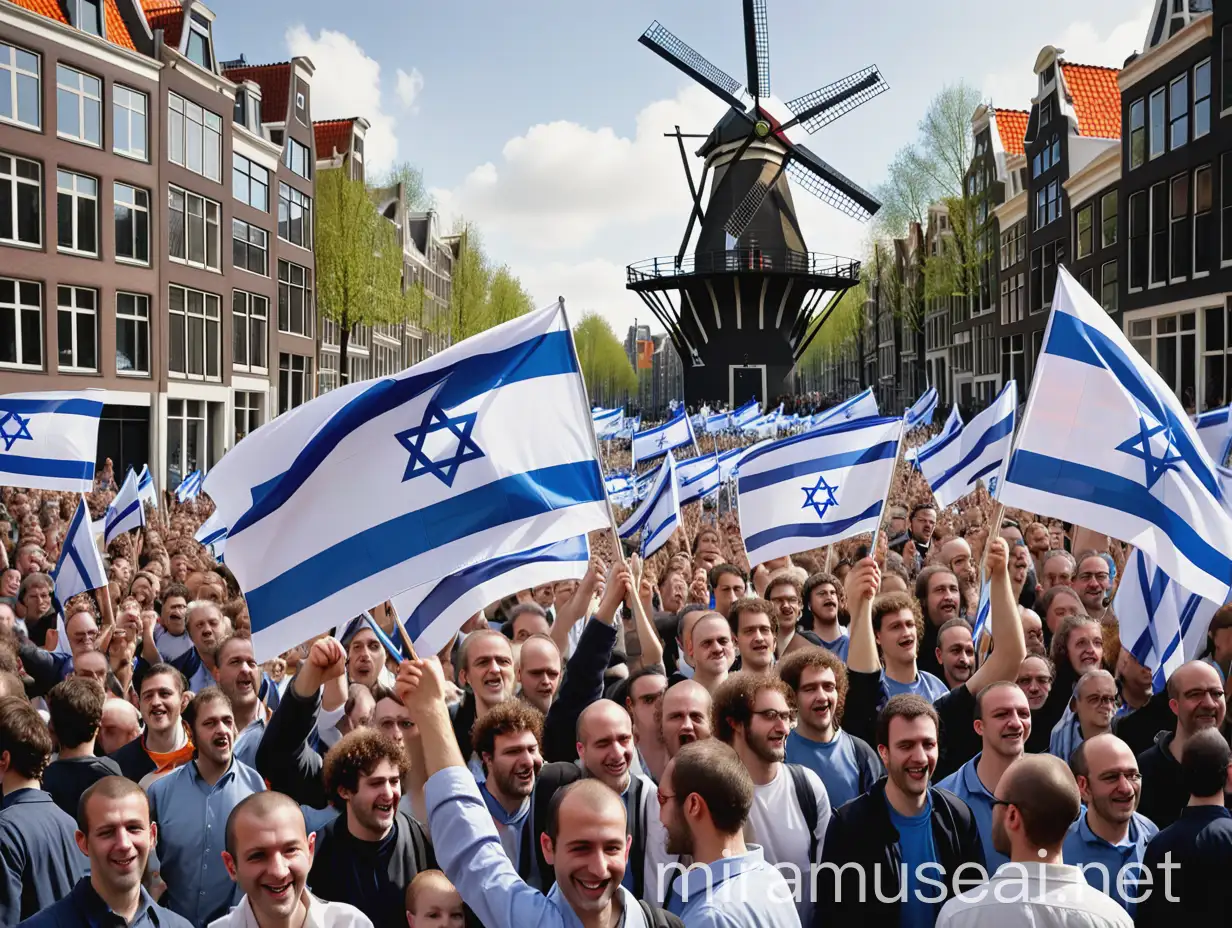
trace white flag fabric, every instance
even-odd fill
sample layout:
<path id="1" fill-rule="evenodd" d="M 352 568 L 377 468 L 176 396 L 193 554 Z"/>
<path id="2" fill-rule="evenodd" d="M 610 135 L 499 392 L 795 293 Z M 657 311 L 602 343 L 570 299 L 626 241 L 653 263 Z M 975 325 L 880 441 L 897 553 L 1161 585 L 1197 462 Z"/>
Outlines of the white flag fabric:
<path id="1" fill-rule="evenodd" d="M 106 569 L 93 532 L 93 527 L 86 501 L 82 496 L 65 536 L 58 561 L 52 573 L 55 594 L 62 606 L 73 595 L 107 586 Z M 62 637 L 63 643 L 67 644 L 66 637 Z"/>
<path id="2" fill-rule="evenodd" d="M 182 503 L 195 498 L 199 495 L 203 488 L 204 478 L 200 470 L 194 470 L 183 478 L 175 493 L 178 502 Z"/>
<path id="3" fill-rule="evenodd" d="M 1160 376 L 1147 364 L 1097 302 L 1062 267 L 1033 385 L 1000 498 L 1005 505 L 1064 519 L 1139 547 L 1172 579 L 1205 598 L 1223 602 L 1232 584 L 1232 519 L 1225 510 L 1215 469 L 1180 401 Z"/>
<path id="4" fill-rule="evenodd" d="M 1232 418 L 1229 414 L 1232 406 L 1226 406 L 1204 412 L 1192 418 L 1200 441 L 1215 465 L 1223 466 L 1227 463 L 1229 451 L 1232 444 Z"/>
<path id="5" fill-rule="evenodd" d="M 713 415 L 708 416 L 705 422 L 705 431 L 709 434 L 715 434 L 724 431 L 730 427 L 731 423 L 731 414 L 727 412 L 721 412 Z"/>
<path id="6" fill-rule="evenodd" d="M 138 492 L 137 474 L 130 468 L 123 483 L 108 508 L 105 517 L 104 542 L 106 546 L 123 533 L 146 525 L 144 507 Z"/>
<path id="7" fill-rule="evenodd" d="M 57 391 L 0 395 L 0 485 L 63 491 L 89 492 L 93 490 L 99 423 L 103 407 L 103 389 L 91 389 L 79 391 Z"/>
<path id="8" fill-rule="evenodd" d="M 689 419 L 682 408 L 668 422 L 634 434 L 632 441 L 632 459 L 634 464 L 645 461 L 651 460 L 685 445 L 696 444 L 694 433 Z"/>
<path id="9" fill-rule="evenodd" d="M 901 417 L 885 418 L 862 418 L 782 439 L 751 452 L 739 462 L 738 493 L 739 520 L 749 562 L 753 565 L 876 529 L 880 524 L 886 493 L 897 459 L 904 423 Z"/>
<path id="10" fill-rule="evenodd" d="M 827 410 L 816 414 L 811 417 L 809 428 L 816 429 L 840 422 L 856 420 L 862 418 L 879 416 L 879 408 L 873 391 L 871 387 Z"/>
<path id="11" fill-rule="evenodd" d="M 631 440 L 633 436 L 640 427 L 641 421 L 640 415 L 633 417 L 625 417 L 623 421 L 620 429 L 613 437 L 617 439 Z"/>
<path id="12" fill-rule="evenodd" d="M 518 591 L 559 580 L 580 579 L 586 575 L 590 555 L 587 537 L 583 535 L 551 544 L 490 559 L 445 578 L 403 592 L 390 599 L 398 616 L 405 626 L 418 654 L 423 655 L 436 654 L 451 642 L 458 629 L 472 616 L 487 605 Z"/>
<path id="13" fill-rule="evenodd" d="M 766 438 L 748 447 L 731 449 L 719 455 L 720 479 L 724 482 L 739 473 L 739 463 L 755 451 L 772 443 L 773 439 Z"/>
<path id="14" fill-rule="evenodd" d="M 926 449 L 946 440 L 961 430 L 964 424 L 956 403 L 951 409 L 950 413 L 940 432 L 921 445 L 907 450 L 904 455 L 904 459 L 913 465 L 917 465 L 919 454 L 924 453 Z"/>
<path id="15" fill-rule="evenodd" d="M 1016 380 L 1009 380 L 992 404 L 978 414 L 958 432 L 918 452 L 915 461 L 929 483 L 939 507 L 948 507 L 977 489 L 977 482 L 983 479 L 991 495 L 997 497 L 1013 440 L 1017 404 Z"/>
<path id="16" fill-rule="evenodd" d="M 216 558 L 222 560 L 224 556 L 227 532 L 227 528 L 222 521 L 220 513 L 216 509 L 198 529 L 194 537 L 203 546 L 211 548 Z"/>
<path id="17" fill-rule="evenodd" d="M 149 470 L 148 464 L 146 464 L 138 476 L 138 493 L 143 502 L 150 504 L 153 508 L 158 508 L 158 493 L 152 475 Z"/>
<path id="18" fill-rule="evenodd" d="M 760 402 L 755 398 L 748 401 L 738 409 L 731 413 L 729 417 L 729 427 L 737 430 L 760 416 L 761 412 Z"/>
<path id="19" fill-rule="evenodd" d="M 610 524 L 582 381 L 564 307 L 554 304 L 462 341 L 395 376 L 346 385 L 285 413 L 248 435 L 211 469 L 205 485 L 228 529 L 226 561 L 245 592 L 258 654 L 277 653 L 390 597 L 497 558 L 565 540 Z M 531 425 L 552 437 L 550 441 L 527 440 Z"/>
<path id="20" fill-rule="evenodd" d="M 679 498 L 674 457 L 669 450 L 657 471 L 651 489 L 639 506 L 619 528 L 618 533 L 622 539 L 628 540 L 640 532 L 641 536 L 640 544 L 642 557 L 649 557 L 665 544 L 680 524 Z"/>
<path id="21" fill-rule="evenodd" d="M 936 387 L 930 386 L 912 406 L 905 411 L 906 426 L 908 430 L 929 425 L 932 421 L 939 399 L 939 395 Z"/>
<path id="22" fill-rule="evenodd" d="M 601 439 L 612 439 L 616 437 L 622 429 L 624 425 L 623 407 L 615 411 L 615 414 L 606 417 L 601 420 L 595 420 L 594 425 L 597 437 Z"/>
<path id="23" fill-rule="evenodd" d="M 703 499 L 718 490 L 721 480 L 719 460 L 717 454 L 703 455 L 699 460 L 703 463 L 698 468 L 690 471 L 687 475 L 682 472 L 682 465 L 676 468 L 676 477 L 678 488 L 679 505 Z"/>

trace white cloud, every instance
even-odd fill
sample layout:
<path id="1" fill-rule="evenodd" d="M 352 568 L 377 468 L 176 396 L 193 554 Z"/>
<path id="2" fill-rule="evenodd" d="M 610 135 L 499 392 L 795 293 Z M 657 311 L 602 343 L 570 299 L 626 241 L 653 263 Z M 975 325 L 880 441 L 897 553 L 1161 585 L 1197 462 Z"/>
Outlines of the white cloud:
<path id="1" fill-rule="evenodd" d="M 424 78 L 421 72 L 416 68 L 412 68 L 410 74 L 398 67 L 396 74 L 397 78 L 397 93 L 404 107 L 409 108 L 414 107 L 419 95 L 422 91 L 424 86 Z"/>
<path id="2" fill-rule="evenodd" d="M 365 139 L 367 163 L 377 169 L 389 166 L 396 160 L 398 147 L 393 118 L 382 106 L 381 81 L 381 66 L 376 60 L 368 56 L 354 40 L 342 32 L 324 29 L 314 38 L 302 24 L 287 29 L 285 40 L 290 54 L 308 56 L 316 67 L 312 87 L 312 111 L 314 120 L 362 116 L 371 123 Z"/>

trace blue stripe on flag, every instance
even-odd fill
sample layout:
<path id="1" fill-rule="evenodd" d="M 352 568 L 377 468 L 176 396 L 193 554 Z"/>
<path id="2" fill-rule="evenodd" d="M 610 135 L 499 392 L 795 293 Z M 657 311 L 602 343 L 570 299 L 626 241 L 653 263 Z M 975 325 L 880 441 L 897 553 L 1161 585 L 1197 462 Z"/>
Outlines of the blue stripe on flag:
<path id="1" fill-rule="evenodd" d="M 776 452 L 797 443 L 817 440 L 823 436 L 830 436 L 856 430 L 860 430 L 893 423 L 901 420 L 893 418 L 880 418 L 867 417 L 859 419 L 845 420 L 838 423 L 784 438 L 760 447 L 754 445 L 741 461 L 742 466 L 771 451 Z"/>
<path id="2" fill-rule="evenodd" d="M 95 463 L 71 460 L 47 459 L 0 453 L 0 473 L 18 474 L 28 476 L 91 480 L 95 477 Z"/>
<path id="3" fill-rule="evenodd" d="M 1012 432 L 1014 425 L 1015 413 L 1012 409 L 1009 414 L 985 432 L 968 453 L 957 463 L 943 474 L 932 486 L 934 493 L 939 488 L 945 485 L 954 475 L 970 464 L 991 444 L 1003 438 Z M 1002 461 L 999 459 L 976 475 L 977 478 L 1001 465 Z"/>
<path id="4" fill-rule="evenodd" d="M 878 516 L 884 504 L 882 500 L 867 507 L 863 513 L 847 519 L 829 522 L 806 524 L 791 524 L 778 526 L 754 534 L 745 540 L 746 549 L 753 550 L 780 539 L 792 537 L 826 537 L 837 534 L 864 520 Z"/>
<path id="5" fill-rule="evenodd" d="M 602 475 L 595 460 L 556 465 L 506 477 L 405 514 L 362 531 L 311 556 L 246 594 L 254 632 L 262 630 L 353 584 L 464 537 L 552 511 L 559 506 L 605 501 Z"/>
<path id="6" fill-rule="evenodd" d="M 78 415 L 96 418 L 102 417 L 103 403 L 78 397 L 50 400 L 0 396 L 0 411 L 28 414 L 45 413 L 53 413 L 61 415 Z"/>
<path id="7" fill-rule="evenodd" d="M 868 447 L 793 463 L 760 473 L 741 475 L 740 492 L 747 493 L 800 475 L 855 466 L 897 456 L 898 441 L 878 443 Z M 815 440 L 818 433 L 805 433 L 809 438 Z"/>
<path id="8" fill-rule="evenodd" d="M 132 502 L 120 512 L 115 514 L 113 518 L 108 518 L 105 523 L 105 534 L 110 535 L 113 527 L 117 525 L 134 512 L 140 507 L 142 501 L 139 499 Z"/>

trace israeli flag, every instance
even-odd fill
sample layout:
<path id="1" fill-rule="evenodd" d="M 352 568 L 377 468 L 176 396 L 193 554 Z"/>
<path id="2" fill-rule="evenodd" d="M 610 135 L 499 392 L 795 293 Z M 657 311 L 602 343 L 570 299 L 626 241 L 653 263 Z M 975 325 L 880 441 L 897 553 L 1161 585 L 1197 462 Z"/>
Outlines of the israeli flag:
<path id="1" fill-rule="evenodd" d="M 761 409 L 760 402 L 755 398 L 750 400 L 738 409 L 730 414 L 729 418 L 730 424 L 730 428 L 737 429 L 741 428 L 759 417 L 761 413 Z"/>
<path id="2" fill-rule="evenodd" d="M 1224 495 L 1211 460 L 1174 392 L 1141 357 L 1095 300 L 1062 267 L 1038 365 L 1018 440 L 999 499 L 1008 506 L 1060 517 L 1140 547 L 1171 578 L 1198 595 L 1223 603 L 1232 584 L 1232 519 L 1224 508 Z"/>
<path id="3" fill-rule="evenodd" d="M 597 432 L 607 425 L 613 420 L 620 421 L 623 416 L 623 407 L 611 409 L 604 409 L 592 413 L 592 418 Z"/>
<path id="4" fill-rule="evenodd" d="M 690 420 L 681 410 L 669 421 L 661 425 L 634 434 L 632 441 L 632 459 L 634 464 L 656 458 L 679 447 L 690 444 L 697 445 Z"/>
<path id="5" fill-rule="evenodd" d="M 205 487 L 228 527 L 226 558 L 247 598 L 257 652 L 276 653 L 404 591 L 435 583 L 468 568 L 575 537 L 608 525 L 610 519 L 578 362 L 563 305 L 524 315 L 459 343 L 394 376 L 346 385 L 279 416 L 238 443 L 208 474 Z M 526 429 L 531 422 L 551 436 L 551 441 L 528 441 Z"/>
<path id="6" fill-rule="evenodd" d="M 130 468 L 121 487 L 106 511 L 104 533 L 104 544 L 109 545 L 117 537 L 127 531 L 142 527 L 146 524 L 143 504 L 138 492 L 137 474 Z"/>
<path id="7" fill-rule="evenodd" d="M 85 500 L 82 496 L 64 539 L 58 561 L 52 573 L 55 594 L 60 603 L 65 603 L 70 598 L 80 593 L 107 586 L 106 569 L 94 535 L 90 514 Z"/>
<path id="8" fill-rule="evenodd" d="M 781 420 L 783 405 L 781 404 L 776 409 L 743 425 L 743 432 L 755 434 L 763 438 L 776 433 Z"/>
<path id="9" fill-rule="evenodd" d="M 641 421 L 640 413 L 637 417 L 628 417 L 624 418 L 621 428 L 613 437 L 617 439 L 626 440 L 631 440 L 636 431 L 640 429 Z"/>
<path id="10" fill-rule="evenodd" d="M 674 456 L 669 451 L 655 474 L 655 479 L 650 492 L 630 517 L 617 529 L 621 539 L 628 540 L 641 532 L 641 553 L 644 558 L 652 555 L 664 545 L 680 524 L 680 505 Z"/>
<path id="11" fill-rule="evenodd" d="M 61 491 L 88 492 L 93 490 L 99 421 L 103 407 L 103 389 L 8 394 L 0 396 L 0 485 Z"/>
<path id="12" fill-rule="evenodd" d="M 973 642 L 978 653 L 981 639 L 985 634 L 990 634 L 990 583 L 986 578 L 981 585 L 980 596 L 976 614 L 972 629 Z"/>
<path id="13" fill-rule="evenodd" d="M 1204 412 L 1193 417 L 1194 425 L 1201 443 L 1216 466 L 1225 466 L 1232 444 L 1232 418 L 1228 415 L 1232 407 L 1226 406 L 1221 408 Z"/>
<path id="14" fill-rule="evenodd" d="M 1013 440 L 1017 403 L 1016 381 L 1011 379 L 1005 385 L 993 404 L 975 416 L 969 424 L 943 441 L 933 443 L 916 454 L 916 463 L 928 482 L 939 507 L 947 507 L 976 490 L 978 481 L 983 479 L 993 497 L 998 499 L 998 491 L 1003 482 L 1006 464 Z"/>
<path id="15" fill-rule="evenodd" d="M 204 546 L 211 549 L 215 557 L 221 560 L 224 555 L 228 529 L 222 521 L 220 513 L 216 509 L 198 529 L 194 536 L 195 540 Z"/>
<path id="16" fill-rule="evenodd" d="M 149 470 L 148 464 L 146 464 L 138 476 L 138 493 L 143 502 L 148 504 L 155 508 L 158 508 L 158 493 L 151 474 Z"/>
<path id="17" fill-rule="evenodd" d="M 939 394 L 935 387 L 930 386 L 915 403 L 905 413 L 906 426 L 908 430 L 929 425 L 932 421 L 939 399 Z"/>
<path id="18" fill-rule="evenodd" d="M 810 428 L 815 429 L 845 421 L 851 421 L 869 417 L 876 417 L 880 415 L 878 405 L 871 387 L 823 412 L 815 414 L 811 419 Z"/>
<path id="19" fill-rule="evenodd" d="M 722 412 L 707 417 L 705 423 L 705 431 L 709 434 L 714 434 L 722 432 L 728 429 L 731 424 L 731 414 L 727 412 Z"/>
<path id="20" fill-rule="evenodd" d="M 720 479 L 725 481 L 738 474 L 741 461 L 755 451 L 772 443 L 773 439 L 764 439 L 750 446 L 732 449 L 719 455 Z"/>
<path id="21" fill-rule="evenodd" d="M 913 465 L 918 466 L 918 455 L 923 453 L 929 448 L 946 441 L 961 430 L 964 424 L 957 405 L 955 403 L 940 432 L 921 445 L 907 450 L 904 455 L 904 459 Z"/>
<path id="22" fill-rule="evenodd" d="M 719 489 L 721 478 L 718 456 L 713 454 L 697 459 L 705 463 L 687 475 L 682 474 L 682 466 L 678 466 L 676 470 L 679 504 L 684 505 L 690 502 L 703 499 Z"/>
<path id="23" fill-rule="evenodd" d="M 391 601 L 420 656 L 435 654 L 451 643 L 457 631 L 469 618 L 489 604 L 524 589 L 560 580 L 583 579 L 588 568 L 590 553 L 587 537 L 582 535 L 523 551 L 515 552 L 476 563 L 446 578 L 421 585 L 393 596 Z"/>
<path id="24" fill-rule="evenodd" d="M 178 502 L 182 503 L 195 498 L 199 495 L 203 487 L 204 478 L 200 470 L 194 470 L 183 478 L 175 492 L 176 497 Z"/>
<path id="25" fill-rule="evenodd" d="M 623 408 L 617 410 L 615 415 L 609 416 L 600 421 L 595 421 L 596 436 L 601 439 L 613 439 L 621 431 L 624 421 L 623 412 Z"/>
<path id="26" fill-rule="evenodd" d="M 902 418 L 858 418 L 776 441 L 748 454 L 739 464 L 738 489 L 739 520 L 750 565 L 876 530 L 880 523 L 887 489 L 896 464 L 904 423 Z"/>

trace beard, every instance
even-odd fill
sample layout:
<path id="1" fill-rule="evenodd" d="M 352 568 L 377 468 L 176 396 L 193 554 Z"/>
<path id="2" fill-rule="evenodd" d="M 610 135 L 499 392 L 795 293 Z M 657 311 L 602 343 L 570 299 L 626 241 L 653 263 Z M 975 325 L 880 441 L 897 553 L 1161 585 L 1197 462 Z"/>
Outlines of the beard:
<path id="1" fill-rule="evenodd" d="M 692 833 L 687 824 L 682 821 L 678 822 L 674 821 L 665 826 L 666 834 L 666 853 L 682 856 L 693 856 L 694 842 Z"/>
<path id="2" fill-rule="evenodd" d="M 753 739 L 748 742 L 749 749 L 761 760 L 768 763 L 781 762 L 785 757 L 785 743 L 778 745 L 771 745 L 766 739 Z"/>
<path id="3" fill-rule="evenodd" d="M 506 771 L 495 771 L 494 776 L 498 788 L 504 795 L 521 799 L 525 799 L 533 792 L 535 781 L 533 777 L 527 782 L 519 779 L 518 773 L 525 771 L 513 768 Z"/>

